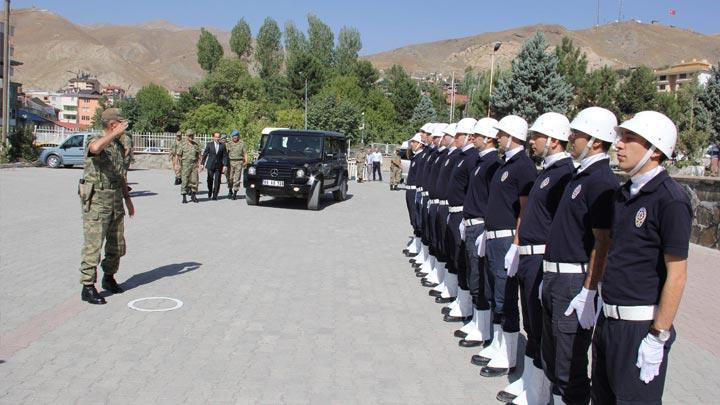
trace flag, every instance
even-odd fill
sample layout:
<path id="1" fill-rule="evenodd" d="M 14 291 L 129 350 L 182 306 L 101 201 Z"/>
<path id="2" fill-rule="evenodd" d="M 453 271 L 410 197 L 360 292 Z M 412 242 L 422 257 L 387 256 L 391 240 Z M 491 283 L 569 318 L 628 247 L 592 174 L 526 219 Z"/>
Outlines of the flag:
<path id="1" fill-rule="evenodd" d="M 672 8 L 670 8 L 669 11 L 669 15 L 674 16 L 676 15 L 676 9 Z"/>

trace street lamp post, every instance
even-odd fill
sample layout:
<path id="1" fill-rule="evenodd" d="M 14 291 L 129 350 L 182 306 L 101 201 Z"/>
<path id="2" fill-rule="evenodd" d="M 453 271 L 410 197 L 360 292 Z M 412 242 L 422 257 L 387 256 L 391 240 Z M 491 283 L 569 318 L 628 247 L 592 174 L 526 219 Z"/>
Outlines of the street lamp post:
<path id="1" fill-rule="evenodd" d="M 308 84 L 307 75 L 305 78 L 305 107 L 304 116 L 305 126 L 305 130 L 307 130 L 308 124 Z"/>
<path id="2" fill-rule="evenodd" d="M 365 112 L 362 112 L 361 115 L 361 144 L 364 145 L 364 139 L 365 121 Z"/>
<path id="3" fill-rule="evenodd" d="M 493 53 L 491 55 L 491 72 L 489 90 L 489 96 L 488 103 L 487 116 L 490 117 L 490 111 L 492 92 L 493 82 L 494 66 L 494 62 L 495 52 L 500 49 L 502 42 L 498 41 L 494 43 Z"/>

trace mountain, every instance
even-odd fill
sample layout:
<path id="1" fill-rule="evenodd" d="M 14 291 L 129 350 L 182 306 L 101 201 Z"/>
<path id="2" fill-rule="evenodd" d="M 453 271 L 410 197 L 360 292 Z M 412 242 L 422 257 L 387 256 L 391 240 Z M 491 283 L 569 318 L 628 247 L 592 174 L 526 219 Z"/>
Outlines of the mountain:
<path id="1" fill-rule="evenodd" d="M 496 54 L 496 60 L 502 68 L 508 68 L 512 59 L 517 55 L 524 42 L 537 31 L 543 32 L 551 47 L 560 43 L 563 36 L 567 36 L 587 54 L 590 69 L 606 65 L 616 68 L 624 68 L 641 65 L 653 67 L 676 64 L 682 60 L 705 59 L 716 64 L 720 56 L 720 35 L 703 35 L 689 30 L 656 24 L 649 24 L 627 21 L 587 29 L 571 31 L 562 26 L 541 24 L 467 37 L 406 46 L 401 48 L 366 56 L 377 68 L 384 69 L 398 63 L 417 77 L 434 73 L 462 73 L 467 65 L 483 70 L 489 69 L 493 45 L 498 40 L 503 44 Z"/>

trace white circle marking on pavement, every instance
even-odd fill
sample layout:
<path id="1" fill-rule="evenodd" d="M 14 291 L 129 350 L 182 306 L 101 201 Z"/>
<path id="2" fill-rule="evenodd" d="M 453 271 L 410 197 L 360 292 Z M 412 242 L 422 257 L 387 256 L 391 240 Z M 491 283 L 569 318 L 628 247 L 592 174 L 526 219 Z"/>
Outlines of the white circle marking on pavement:
<path id="1" fill-rule="evenodd" d="M 127 303 L 128 307 L 134 310 L 144 312 L 162 312 L 171 311 L 179 308 L 183 306 L 183 302 L 178 299 L 166 297 L 146 297 L 133 300 Z M 135 306 L 136 303 L 151 300 L 167 300 L 172 301 L 176 304 L 174 306 L 166 308 L 146 309 Z"/>

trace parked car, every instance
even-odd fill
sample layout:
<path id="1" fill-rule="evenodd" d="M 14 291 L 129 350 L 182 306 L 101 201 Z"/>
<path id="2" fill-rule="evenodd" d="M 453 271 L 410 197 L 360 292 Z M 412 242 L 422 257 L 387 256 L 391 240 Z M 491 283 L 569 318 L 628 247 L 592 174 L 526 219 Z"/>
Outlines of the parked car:
<path id="1" fill-rule="evenodd" d="M 298 198 L 306 200 L 307 208 L 311 210 L 317 210 L 320 197 L 327 192 L 332 192 L 335 201 L 343 201 L 347 198 L 348 183 L 347 160 L 346 162 L 347 141 L 344 135 L 336 132 L 287 129 L 276 129 L 263 134 L 262 146 L 257 160 L 245 170 L 246 201 L 248 205 L 259 205 L 261 195 L 280 197 Z"/>
<path id="2" fill-rule="evenodd" d="M 67 167 L 71 167 L 75 165 L 84 166 L 84 155 L 87 138 L 92 133 L 78 133 L 70 136 L 62 142 L 56 147 L 46 148 L 41 153 L 39 159 L 42 163 L 52 168 L 57 168 L 61 166 Z"/>

